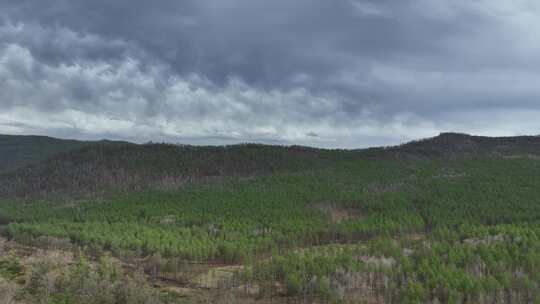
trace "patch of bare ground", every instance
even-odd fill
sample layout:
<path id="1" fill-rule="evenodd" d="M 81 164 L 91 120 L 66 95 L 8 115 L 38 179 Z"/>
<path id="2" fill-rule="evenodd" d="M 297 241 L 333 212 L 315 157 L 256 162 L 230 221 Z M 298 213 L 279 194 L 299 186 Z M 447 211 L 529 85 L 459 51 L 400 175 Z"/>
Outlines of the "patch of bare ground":
<path id="1" fill-rule="evenodd" d="M 213 289 L 219 289 L 224 287 L 228 287 L 234 280 L 236 274 L 243 270 L 243 266 L 224 266 L 222 267 L 218 267 L 210 268 L 207 272 L 200 275 L 194 278 L 191 283 L 195 286 L 200 288 Z"/>
<path id="2" fill-rule="evenodd" d="M 29 265 L 37 261 L 41 261 L 46 259 L 57 265 L 71 265 L 74 261 L 74 257 L 73 253 L 57 250 L 48 250 L 38 249 L 35 253 L 27 258 L 28 259 L 23 260 L 23 264 L 28 263 Z"/>
<path id="3" fill-rule="evenodd" d="M 344 297 L 343 302 L 349 304 L 349 303 L 353 304 L 382 304 L 386 303 L 382 297 L 372 294 L 368 294 L 363 290 L 358 290 L 360 291 L 355 291 L 349 292 L 349 294 L 348 295 Z"/>
<path id="4" fill-rule="evenodd" d="M 33 259 L 37 258 L 50 257 L 64 261 L 67 263 L 71 263 L 73 260 L 73 254 L 72 252 L 55 249 L 46 249 L 24 245 L 13 241 L 8 241 L 5 237 L 0 237 L 0 253 L 4 254 L 9 252 L 14 254 L 19 257 L 23 258 L 23 260 Z"/>
<path id="5" fill-rule="evenodd" d="M 171 284 L 164 284 L 160 282 L 160 283 L 154 285 L 155 287 L 160 289 L 162 292 L 173 295 L 176 297 L 183 298 L 192 298 L 197 296 L 200 295 L 200 291 L 196 289 L 192 288 L 176 286 Z"/>
<path id="6" fill-rule="evenodd" d="M 341 207 L 336 204 L 329 203 L 327 204 L 321 203 L 323 204 L 317 204 L 316 207 L 318 209 L 328 216 L 330 222 L 335 223 L 339 223 L 348 220 L 361 218 L 363 215 L 359 209 L 351 208 L 345 208 Z"/>
<path id="7" fill-rule="evenodd" d="M 492 245 L 492 244 L 500 242 L 504 242 L 504 236 L 499 234 L 500 235 L 488 236 L 487 236 L 483 238 L 470 238 L 463 240 L 463 243 L 469 245 L 473 246 L 488 245 Z"/>
<path id="8" fill-rule="evenodd" d="M 13 304 L 14 304 L 18 289 L 19 288 L 17 284 L 6 280 L 4 278 L 0 278 L 0 303 Z"/>
<path id="9" fill-rule="evenodd" d="M 426 239 L 426 235 L 422 233 L 409 233 L 404 235 L 403 238 L 414 241 L 419 241 L 424 240 Z"/>

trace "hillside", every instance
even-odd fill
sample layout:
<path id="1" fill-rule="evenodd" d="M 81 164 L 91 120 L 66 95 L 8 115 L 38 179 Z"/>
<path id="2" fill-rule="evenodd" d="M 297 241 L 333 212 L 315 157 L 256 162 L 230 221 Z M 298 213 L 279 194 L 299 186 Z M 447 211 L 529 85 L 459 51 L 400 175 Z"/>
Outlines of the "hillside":
<path id="1" fill-rule="evenodd" d="M 204 181 L 217 178 L 242 176 L 244 177 L 266 175 L 281 172 L 297 172 L 332 167 L 349 160 L 370 159 L 422 159 L 491 156 L 513 157 L 520 156 L 531 156 L 540 154 L 540 136 L 491 138 L 454 133 L 443 133 L 437 137 L 411 142 L 400 146 L 359 150 L 328 150 L 294 146 L 289 147 L 249 144 L 217 147 L 181 146 L 166 144 L 146 144 L 142 145 L 120 142 L 82 142 L 57 140 L 49 138 L 22 138 L 18 140 L 27 144 L 12 144 L 0 149 L 4 151 L 26 151 L 20 155 L 32 155 L 36 160 L 40 146 L 49 147 L 40 157 L 46 160 L 0 175 L 0 197 L 41 195 L 49 193 L 87 193 L 106 190 L 137 190 L 153 188 L 177 188 L 188 183 Z M 28 157 L 8 155 L 1 160 L 6 163 L 15 158 L 19 159 L 18 165 L 26 164 Z M 49 145 L 40 145 L 43 141 Z M 17 142 L 15 137 L 11 142 Z"/>
<path id="2" fill-rule="evenodd" d="M 93 303 L 265 303 L 538 303 L 540 299 L 540 165 L 536 137 L 489 138 L 447 133 L 436 137 L 395 147 L 351 151 L 257 145 L 239 145 L 224 147 L 198 147 L 155 144 L 96 143 L 2 175 L 0 184 L 5 194 L 0 200 L 1 248 L 4 243 L 8 254 L 0 256 L 0 292 L 5 285 L 23 296 L 22 300 L 43 299 L 53 303 L 84 303 L 89 296 L 96 299 Z M 120 294 L 127 289 L 131 295 L 153 300 L 120 302 L 109 294 Z M 59 195 L 85 192 L 84 196 Z"/>
<path id="3" fill-rule="evenodd" d="M 424 159 L 446 157 L 470 157 L 482 155 L 502 156 L 509 157 L 520 155 L 540 155 L 540 136 L 493 137 L 476 136 L 458 133 L 442 133 L 435 137 L 414 141 L 398 146 L 382 148 L 371 148 L 364 151 L 365 155 L 373 158 Z"/>
<path id="4" fill-rule="evenodd" d="M 123 190 L 139 190 L 154 187 L 175 188 L 194 181 L 203 181 L 210 178 L 266 175 L 279 172 L 294 172 L 306 169 L 321 168 L 348 154 L 302 147 L 284 147 L 249 144 L 219 147 L 207 147 L 181 146 L 165 144 L 148 144 L 142 145 L 111 142 L 102 142 L 87 145 L 80 149 L 56 155 L 40 163 L 28 166 L 0 176 L 0 196 L 25 196 L 37 194 L 57 193 L 90 192 L 110 189 Z"/>
<path id="5" fill-rule="evenodd" d="M 27 165 L 37 163 L 59 153 L 76 150 L 88 144 L 88 142 L 73 140 L 67 140 L 59 139 L 43 136 L 32 136 L 0 135 L 0 173 L 23 167 Z"/>

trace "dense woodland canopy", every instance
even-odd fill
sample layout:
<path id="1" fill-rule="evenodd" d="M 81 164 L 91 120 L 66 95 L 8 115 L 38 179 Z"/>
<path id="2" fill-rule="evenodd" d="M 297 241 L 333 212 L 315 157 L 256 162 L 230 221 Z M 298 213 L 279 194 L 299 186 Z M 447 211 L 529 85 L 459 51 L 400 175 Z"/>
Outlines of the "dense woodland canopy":
<path id="1" fill-rule="evenodd" d="M 59 153 L 80 149 L 91 142 L 87 142 L 72 140 L 63 140 L 41 136 L 20 136 L 0 135 L 0 172 L 7 172 L 24 166 L 42 161 Z"/>
<path id="2" fill-rule="evenodd" d="M 142 272 L 153 282 L 167 281 L 189 288 L 207 288 L 224 295 L 240 295 L 233 303 L 247 300 L 311 303 L 540 303 L 540 139 L 536 137 L 502 138 L 473 137 L 460 134 L 444 134 L 438 137 L 397 147 L 354 151 L 322 150 L 300 147 L 278 147 L 258 145 L 244 145 L 225 147 L 201 147 L 107 143 L 90 145 L 2 175 L 0 212 L 4 236 L 23 245 L 74 252 L 97 263 L 110 255 Z M 47 296 L 51 303 L 76 303 L 79 293 L 60 285 Z M 200 282 L 199 274 L 223 266 L 234 267 L 233 275 L 221 277 L 218 283 Z M 30 281 L 27 277 L 20 292 L 28 297 Z M 150 301 L 177 301 L 152 298 L 149 291 L 143 295 Z M 183 303 L 196 303 L 198 297 L 188 297 Z M 1 271 L 4 264 L 0 262 L 0 276 L 13 280 Z M 126 278 L 123 284 L 136 284 Z"/>

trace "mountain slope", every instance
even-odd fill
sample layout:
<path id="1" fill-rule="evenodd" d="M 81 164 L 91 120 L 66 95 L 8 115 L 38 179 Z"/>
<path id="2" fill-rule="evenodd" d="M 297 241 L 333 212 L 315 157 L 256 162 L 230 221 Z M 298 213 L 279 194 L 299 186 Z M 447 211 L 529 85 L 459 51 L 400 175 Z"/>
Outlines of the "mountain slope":
<path id="1" fill-rule="evenodd" d="M 59 139 L 43 136 L 29 136 L 7 135 L 0 135 L 0 172 L 5 172 L 31 164 L 37 163 L 46 159 L 58 153 L 70 151 L 78 149 L 88 144 L 88 142 L 73 140 L 67 140 Z"/>
<path id="2" fill-rule="evenodd" d="M 536 303 L 540 298 L 540 240 L 540 162 L 538 158 L 538 137 L 490 138 L 446 133 L 436 137 L 395 147 L 351 151 L 257 145 L 252 144 L 223 147 L 200 147 L 165 145 L 141 145 L 105 142 L 92 144 L 0 176 L 0 187 L 6 196 L 82 192 L 89 196 L 45 196 L 34 200 L 0 199 L 0 233 L 12 242 L 31 246 L 56 253 L 60 250 L 96 257 L 112 255 L 131 272 L 146 273 L 154 286 L 182 287 L 182 303 L 208 302 L 210 292 L 239 304 L 257 302 L 287 303 L 315 299 L 352 303 L 378 295 L 373 302 L 398 303 L 446 303 L 454 299 L 477 303 L 497 303 L 503 298 L 509 303 Z M 175 189 L 184 183 L 229 177 L 222 182 L 198 183 Z M 138 190 L 98 195 L 108 187 L 118 190 Z M 265 292 L 254 292 L 243 286 L 263 286 Z M 95 269 L 113 269 L 101 262 Z M 340 291 L 339 295 L 329 293 L 330 287 Z M 42 273 L 28 268 L 28 274 Z"/>
<path id="3" fill-rule="evenodd" d="M 126 143 L 102 142 L 85 146 L 81 149 L 60 154 L 38 164 L 31 165 L 0 176 L 0 196 L 22 196 L 55 192 L 90 192 L 108 189 L 136 190 L 155 186 L 162 187 L 176 187 L 194 181 L 200 181 L 216 177 L 265 175 L 280 171 L 291 172 L 319 167 L 329 163 L 336 155 L 330 151 L 299 147 L 282 147 L 250 144 L 220 147 L 206 147 L 180 146 L 165 144 L 149 144 L 141 145 Z"/>
<path id="4" fill-rule="evenodd" d="M 70 151 L 58 154 L 46 160 L 0 175 L 0 197 L 31 196 L 38 194 L 61 193 L 88 193 L 105 190 L 138 190 L 158 187 L 175 188 L 188 183 L 205 181 L 209 179 L 228 177 L 246 177 L 272 174 L 278 172 L 297 172 L 325 168 L 337 168 L 348 165 L 362 159 L 432 159 L 486 156 L 505 157 L 540 155 L 540 137 L 533 136 L 492 138 L 453 133 L 443 133 L 436 137 L 412 142 L 400 146 L 359 150 L 328 150 L 294 146 L 288 147 L 250 144 L 216 147 L 181 146 L 165 144 L 151 144 L 141 145 L 118 142 L 102 142 L 90 143 L 74 142 L 70 147 L 67 143 L 62 147 L 73 148 Z M 80 149 L 74 150 L 77 145 L 82 145 Z M 34 147 L 32 151 L 37 152 L 39 148 Z"/>
<path id="5" fill-rule="evenodd" d="M 493 137 L 476 136 L 458 133 L 442 133 L 438 136 L 411 142 L 399 146 L 384 148 L 374 148 L 365 150 L 364 155 L 377 158 L 419 159 L 424 159 L 446 157 L 468 157 L 481 155 L 504 156 L 509 157 L 519 155 L 535 155 L 540 154 L 540 136 Z"/>

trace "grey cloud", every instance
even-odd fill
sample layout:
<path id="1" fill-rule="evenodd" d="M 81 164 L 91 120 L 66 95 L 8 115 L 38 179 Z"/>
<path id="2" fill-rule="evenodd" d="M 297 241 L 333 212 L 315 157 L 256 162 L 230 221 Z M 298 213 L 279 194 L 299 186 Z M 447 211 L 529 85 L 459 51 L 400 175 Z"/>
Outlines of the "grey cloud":
<path id="1" fill-rule="evenodd" d="M 161 1 L 157 3 L 139 0 L 59 1 L 8 0 L 0 2 L 0 103 L 5 108 L 0 123 L 9 121 L 34 126 L 10 125 L 11 132 L 43 130 L 82 137 L 103 136 L 120 137 L 139 141 L 160 138 L 204 143 L 253 141 L 297 143 L 325 146 L 352 147 L 395 143 L 448 130 L 491 134 L 538 133 L 536 122 L 523 123 L 533 113 L 540 111 L 539 97 L 540 41 L 535 34 L 540 28 L 540 4 L 533 0 L 510 2 L 502 0 L 381 0 L 377 1 L 351 0 L 209 0 Z M 506 112 L 515 115 L 506 121 L 493 119 Z M 32 122 L 21 111 L 31 114 Z"/>
<path id="2" fill-rule="evenodd" d="M 390 13 L 392 17 L 367 16 L 356 11 L 355 7 L 364 1 L 342 0 L 329 2 L 324 0 L 270 1 L 257 0 L 191 1 L 163 1 L 158 5 L 143 1 L 55 1 L 46 3 L 35 1 L 8 1 L 4 9 L 15 22 L 35 20 L 43 25 L 64 26 L 80 33 L 90 32 L 112 39 L 128 40 L 170 65 L 178 73 L 202 73 L 217 82 L 224 83 L 232 75 L 240 77 L 248 83 L 260 85 L 286 85 L 290 77 L 300 73 L 317 76 L 331 74 L 359 61 L 390 60 L 402 60 L 411 55 L 425 55 L 443 51 L 440 40 L 467 29 L 458 18 L 444 19 L 435 19 L 419 10 L 414 12 L 412 1 L 386 1 L 372 2 L 371 6 Z M 43 54 L 50 50 L 35 50 Z"/>

